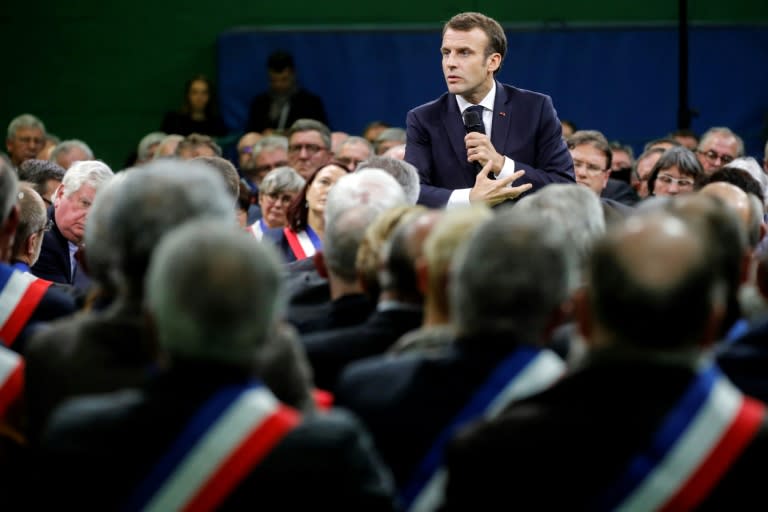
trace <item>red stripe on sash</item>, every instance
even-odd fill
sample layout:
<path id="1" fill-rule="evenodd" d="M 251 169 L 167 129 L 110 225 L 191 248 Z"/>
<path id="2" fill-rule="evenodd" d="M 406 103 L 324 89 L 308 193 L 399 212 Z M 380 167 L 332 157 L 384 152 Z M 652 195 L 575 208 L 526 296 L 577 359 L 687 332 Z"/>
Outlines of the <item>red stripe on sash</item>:
<path id="1" fill-rule="evenodd" d="M 24 360 L 20 359 L 19 363 L 12 371 L 4 383 L 0 383 L 0 420 L 4 417 L 11 405 L 20 398 L 23 390 L 24 376 Z"/>
<path id="2" fill-rule="evenodd" d="M 51 286 L 52 282 L 41 279 L 35 279 L 29 286 L 12 313 L 0 330 L 0 338 L 10 347 L 14 342 L 21 331 L 42 299 L 47 289 Z"/>
<path id="3" fill-rule="evenodd" d="M 334 395 L 326 390 L 316 388 L 312 390 L 312 396 L 315 404 L 318 409 L 323 410 L 328 410 L 332 407 L 334 400 Z"/>
<path id="4" fill-rule="evenodd" d="M 271 452 L 272 448 L 294 427 L 299 423 L 300 419 L 298 412 L 281 404 L 278 410 L 258 428 L 251 432 L 242 444 L 221 464 L 212 477 L 195 495 L 183 509 L 188 512 L 215 510 L 222 502 L 252 469 L 256 465 Z"/>
<path id="5" fill-rule="evenodd" d="M 670 499 L 661 510 L 665 511 L 684 510 L 690 510 L 698 506 L 709 494 L 727 470 L 738 457 L 757 433 L 763 421 L 765 414 L 765 406 L 757 400 L 744 396 L 742 404 L 735 420 L 730 426 L 721 439 L 685 484 Z"/>
<path id="6" fill-rule="evenodd" d="M 305 252 L 298 239 L 297 234 L 290 229 L 291 228 L 286 227 L 283 231 L 286 239 L 293 253 L 297 260 L 303 259 L 307 257 Z"/>

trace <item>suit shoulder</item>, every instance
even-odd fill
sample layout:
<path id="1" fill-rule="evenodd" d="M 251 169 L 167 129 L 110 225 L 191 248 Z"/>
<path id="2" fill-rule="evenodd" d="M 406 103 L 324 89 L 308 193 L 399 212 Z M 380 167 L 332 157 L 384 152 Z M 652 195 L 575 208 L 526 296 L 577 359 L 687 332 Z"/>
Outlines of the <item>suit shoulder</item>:
<path id="1" fill-rule="evenodd" d="M 433 100 L 413 108 L 409 111 L 409 115 L 423 115 L 441 111 L 445 106 L 446 102 L 447 102 L 449 98 L 454 96 L 446 92 L 437 98 Z"/>
<path id="2" fill-rule="evenodd" d="M 533 102 L 551 101 L 551 97 L 546 94 L 534 91 L 516 87 L 506 84 L 501 84 L 510 99 L 514 99 Z"/>

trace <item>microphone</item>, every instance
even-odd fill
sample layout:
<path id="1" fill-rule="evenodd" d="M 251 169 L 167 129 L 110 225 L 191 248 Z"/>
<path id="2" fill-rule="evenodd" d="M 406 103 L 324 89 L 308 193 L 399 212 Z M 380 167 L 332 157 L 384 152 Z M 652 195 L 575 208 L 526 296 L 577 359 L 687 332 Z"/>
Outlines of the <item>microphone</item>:
<path id="1" fill-rule="evenodd" d="M 485 128 L 482 117 L 481 110 L 482 112 L 482 107 L 470 107 L 466 109 L 462 115 L 466 133 L 476 132 L 485 134 Z M 474 167 L 477 173 L 483 168 L 482 164 L 478 161 L 473 161 Z M 491 179 L 495 179 L 495 176 L 493 172 L 489 172 L 487 176 Z"/>

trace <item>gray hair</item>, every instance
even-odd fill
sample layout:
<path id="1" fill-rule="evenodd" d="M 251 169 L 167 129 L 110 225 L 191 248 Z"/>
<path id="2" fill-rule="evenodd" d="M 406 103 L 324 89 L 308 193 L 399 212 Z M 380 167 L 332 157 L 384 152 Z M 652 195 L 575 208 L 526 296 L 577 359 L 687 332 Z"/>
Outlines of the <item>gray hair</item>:
<path id="1" fill-rule="evenodd" d="M 357 170 L 372 168 L 381 169 L 392 175 L 404 190 L 406 197 L 407 203 L 413 205 L 417 202 L 420 191 L 420 182 L 418 172 L 415 166 L 405 161 L 382 156 L 373 156 L 358 165 Z"/>
<path id="2" fill-rule="evenodd" d="M 150 150 L 153 145 L 158 145 L 168 136 L 163 132 L 151 132 L 143 137 L 140 141 L 137 147 L 137 157 L 139 161 L 145 161 L 151 159 L 154 155 L 154 153 L 150 154 Z"/>
<path id="3" fill-rule="evenodd" d="M 664 151 L 655 164 L 650 173 L 648 183 L 648 189 L 650 193 L 654 193 L 655 183 L 659 173 L 674 166 L 676 166 L 681 174 L 691 176 L 694 180 L 694 182 L 698 184 L 705 174 L 701 164 L 694 153 L 690 150 L 683 146 L 675 146 Z"/>
<path id="4" fill-rule="evenodd" d="M 233 201 L 236 201 L 239 195 L 240 177 L 234 165 L 228 160 L 224 158 L 216 156 L 200 156 L 193 159 L 201 162 L 216 171 L 218 175 L 222 178 Z"/>
<path id="5" fill-rule="evenodd" d="M 177 226 L 193 218 L 207 217 L 235 223 L 235 214 L 231 199 L 226 190 L 223 180 L 204 165 L 190 161 L 158 160 L 128 171 L 125 180 L 120 186 L 120 194 L 114 199 L 107 226 L 113 253 L 114 266 L 118 274 L 115 279 L 133 287 L 140 287 L 153 250 L 163 236 Z M 86 237 L 89 237 L 90 222 L 86 227 Z"/>
<path id="6" fill-rule="evenodd" d="M 541 189 L 537 193 L 525 196 L 513 208 L 519 212 L 539 216 L 551 224 L 560 226 L 564 228 L 568 244 L 578 258 L 580 269 L 586 265 L 587 259 L 596 240 L 604 234 L 606 230 L 605 218 L 600 200 L 596 194 L 587 188 L 573 184 L 551 184 Z"/>
<path id="7" fill-rule="evenodd" d="M 363 145 L 367 147 L 371 155 L 374 153 L 374 148 L 372 144 L 368 140 L 363 137 L 357 136 L 350 136 L 345 139 L 341 144 L 339 144 L 337 153 L 344 147 L 348 145 Z"/>
<path id="8" fill-rule="evenodd" d="M 737 144 L 737 156 L 744 156 L 744 144 L 743 139 L 734 132 L 728 127 L 712 127 L 705 132 L 701 137 L 699 143 L 699 148 L 703 147 L 705 142 L 709 138 L 714 135 L 718 134 L 723 135 L 727 137 L 732 137 L 736 140 Z"/>
<path id="9" fill-rule="evenodd" d="M 358 205 L 370 205 L 380 212 L 398 206 L 407 204 L 405 194 L 402 188 L 391 175 L 380 169 L 366 169 L 342 176 L 329 191 L 326 203 L 325 214 L 325 225 L 329 227 L 335 220 L 337 215 Z"/>
<path id="10" fill-rule="evenodd" d="M 292 167 L 282 166 L 269 171 L 264 177 L 259 187 L 259 191 L 266 194 L 288 192 L 298 192 L 305 186 L 306 180 L 297 172 Z"/>
<path id="11" fill-rule="evenodd" d="M 60 185 L 63 189 L 64 196 L 69 197 L 80 189 L 84 184 L 92 187 L 97 191 L 106 182 L 115 175 L 112 171 L 105 163 L 100 161 L 90 160 L 75 162 L 66 172 Z"/>
<path id="12" fill-rule="evenodd" d="M 153 314 L 161 347 L 171 355 L 247 366 L 251 366 L 259 360 L 267 346 L 268 336 L 274 326 L 282 304 L 283 287 L 280 276 L 280 265 L 272 247 L 259 242 L 230 223 L 195 220 L 175 230 L 163 239 L 158 246 L 147 274 L 147 302 L 149 311 Z"/>
<path id="13" fill-rule="evenodd" d="M 256 158 L 262 151 L 279 149 L 288 150 L 288 137 L 277 135 L 270 135 L 262 138 L 253 145 L 251 154 L 252 158 Z"/>
<path id="14" fill-rule="evenodd" d="M 76 139 L 72 139 L 70 140 L 62 141 L 53 149 L 48 159 L 53 162 L 57 162 L 58 156 L 67 154 L 72 150 L 77 148 L 83 151 L 87 155 L 86 160 L 93 160 L 94 155 L 90 147 L 83 141 Z"/>
<path id="15" fill-rule="evenodd" d="M 45 126 L 41 120 L 35 116 L 30 114 L 22 114 L 13 119 L 8 126 L 7 135 L 7 139 L 11 139 L 15 137 L 17 130 L 25 128 L 39 128 L 45 135 L 46 131 Z"/>
<path id="16" fill-rule="evenodd" d="M 332 223 L 326 225 L 323 243 L 323 256 L 328 270 L 346 282 L 353 283 L 357 279 L 356 260 L 358 249 L 366 233 L 367 227 L 372 224 L 380 212 L 377 208 L 370 205 L 356 205 L 349 209 L 340 212 Z"/>
<path id="17" fill-rule="evenodd" d="M 568 242 L 563 229 L 540 216 L 517 212 L 516 207 L 500 211 L 495 218 L 481 225 L 461 248 L 451 268 L 450 297 L 452 315 L 461 334 L 482 335 L 503 334 L 520 343 L 539 343 L 554 313 L 567 298 L 575 280 L 577 264 L 576 259 L 568 248 Z"/>
<path id="18" fill-rule="evenodd" d="M 319 133 L 327 150 L 332 150 L 331 132 L 327 126 L 321 122 L 313 119 L 297 119 L 291 126 L 286 134 L 289 140 L 294 133 L 310 131 L 315 131 Z"/>
<path id="19" fill-rule="evenodd" d="M 406 132 L 404 129 L 396 127 L 392 127 L 384 130 L 380 133 L 376 139 L 377 144 L 381 142 L 388 141 L 395 141 L 403 143 L 407 142 L 406 141 Z"/>
<path id="20" fill-rule="evenodd" d="M 18 191 L 18 180 L 17 175 L 10 165 L 0 159 L 0 222 L 5 223 L 14 205 L 16 204 Z"/>
<path id="21" fill-rule="evenodd" d="M 114 289 L 117 285 L 113 266 L 115 256 L 110 221 L 110 217 L 115 204 L 122 193 L 125 179 L 134 169 L 121 171 L 111 179 L 99 190 L 89 211 L 84 236 L 85 244 L 87 248 L 86 255 L 88 265 L 89 275 L 100 284 L 110 289 Z"/>
<path id="22" fill-rule="evenodd" d="M 171 134 L 164 137 L 161 141 L 155 148 L 153 152 L 153 159 L 163 156 L 168 157 L 173 157 L 175 153 L 175 148 L 180 142 L 184 140 L 183 136 L 176 134 Z M 166 146 L 170 145 L 175 143 L 174 150 L 166 155 L 161 155 L 161 153 Z"/>
<path id="23" fill-rule="evenodd" d="M 15 256 L 23 252 L 25 243 L 30 236 L 44 228 L 48 220 L 46 207 L 40 195 L 34 188 L 32 184 L 27 182 L 20 182 L 18 195 L 19 221 L 16 231 L 13 244 L 12 255 Z"/>

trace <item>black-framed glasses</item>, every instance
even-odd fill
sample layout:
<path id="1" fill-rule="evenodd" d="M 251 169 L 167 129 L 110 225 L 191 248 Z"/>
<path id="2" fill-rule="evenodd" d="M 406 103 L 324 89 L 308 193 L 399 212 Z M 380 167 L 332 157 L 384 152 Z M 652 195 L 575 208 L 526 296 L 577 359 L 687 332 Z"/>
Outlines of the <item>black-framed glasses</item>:
<path id="1" fill-rule="evenodd" d="M 313 155 L 322 150 L 326 150 L 328 148 L 315 144 L 293 144 L 289 146 L 288 151 L 290 153 L 299 153 L 304 149 L 309 155 Z"/>
<path id="2" fill-rule="evenodd" d="M 712 150 L 704 151 L 698 150 L 697 152 L 703 156 L 710 163 L 715 164 L 718 159 L 724 164 L 727 164 L 731 162 L 735 159 L 734 157 L 726 154 L 720 154 Z"/>

